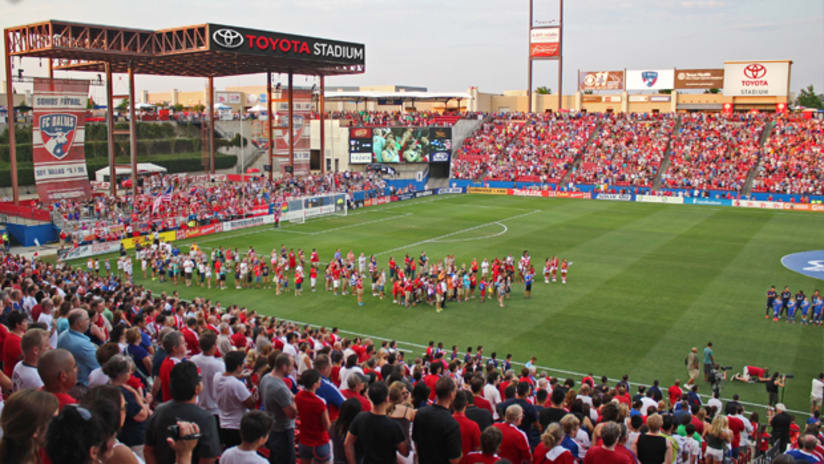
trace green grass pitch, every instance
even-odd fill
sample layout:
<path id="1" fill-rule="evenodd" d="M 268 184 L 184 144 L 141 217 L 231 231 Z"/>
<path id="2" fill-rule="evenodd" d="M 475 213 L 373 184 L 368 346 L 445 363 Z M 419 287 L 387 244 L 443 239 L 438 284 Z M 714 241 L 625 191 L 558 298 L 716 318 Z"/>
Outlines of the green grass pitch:
<path id="1" fill-rule="evenodd" d="M 336 248 L 377 255 L 383 268 L 390 255 L 400 261 L 406 251 L 415 257 L 423 250 L 435 260 L 452 253 L 460 263 L 529 251 L 540 275 L 545 257 L 555 255 L 571 260 L 568 285 L 546 284 L 539 274 L 530 301 L 523 298 L 523 285 L 513 285 L 513 295 L 502 310 L 493 301 L 451 304 L 440 315 L 426 305 L 408 309 L 372 297 L 366 284 L 365 307 L 358 307 L 353 296 L 333 296 L 322 291 L 275 296 L 274 290 L 234 290 L 229 276 L 230 290 L 205 289 L 143 280 L 139 265 L 135 265 L 136 282 L 158 291 L 178 291 L 183 298 L 204 297 L 223 303 L 246 306 L 279 317 L 400 341 L 402 347 L 418 355 L 429 340 L 461 348 L 483 344 L 486 354 L 496 351 L 500 359 L 509 352 L 521 363 L 534 354 L 550 374 L 566 377 L 565 371 L 619 377 L 629 373 L 631 381 L 646 384 L 657 378 L 665 388 L 676 378 L 687 380 L 683 360 L 691 347 L 713 342 L 717 361 L 738 371 L 747 363 L 796 375 L 787 385 L 785 402 L 791 410 L 808 411 L 811 378 L 822 370 L 824 328 L 764 320 L 765 293 L 770 284 L 810 294 L 823 283 L 790 271 L 780 265 L 780 258 L 789 253 L 821 248 L 824 215 L 761 210 L 596 201 L 463 195 L 433 197 L 350 212 L 349 216 L 320 218 L 300 225 L 286 224 L 278 231 L 268 226 L 178 242 L 178 246 L 233 247 L 244 253 L 250 245 L 263 254 L 284 244 L 290 248 L 317 249 L 322 261 L 328 261 Z M 725 382 L 722 397 L 737 393 L 747 402 L 765 404 L 767 397 L 763 384 L 747 385 Z M 700 393 L 709 393 L 709 387 L 700 380 Z"/>

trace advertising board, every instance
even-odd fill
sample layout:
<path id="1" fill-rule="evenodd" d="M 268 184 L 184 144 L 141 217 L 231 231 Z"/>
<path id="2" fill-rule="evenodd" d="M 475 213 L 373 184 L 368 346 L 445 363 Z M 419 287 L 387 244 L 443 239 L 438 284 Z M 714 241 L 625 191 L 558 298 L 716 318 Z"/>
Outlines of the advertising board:
<path id="1" fill-rule="evenodd" d="M 350 164 L 368 164 L 372 162 L 373 151 L 372 147 L 373 139 L 372 141 L 373 134 L 371 128 L 349 128 L 349 146 Z"/>
<path id="2" fill-rule="evenodd" d="M 636 199 L 635 201 L 639 202 L 652 203 L 675 204 L 683 204 L 685 200 L 681 197 L 673 197 L 650 195 L 636 195 Z"/>
<path id="3" fill-rule="evenodd" d="M 547 27 L 545 28 L 535 28 L 530 31 L 530 58 L 546 58 L 559 56 L 560 52 L 560 27 Z"/>
<path id="4" fill-rule="evenodd" d="M 595 195 L 595 199 L 600 200 L 623 201 L 632 201 L 632 194 L 617 194 L 603 193 L 599 193 Z"/>
<path id="5" fill-rule="evenodd" d="M 790 61 L 753 61 L 751 62 L 726 62 L 724 66 L 724 87 L 723 94 L 727 96 L 787 96 L 789 89 Z"/>
<path id="6" fill-rule="evenodd" d="M 500 195 L 508 195 L 508 189 L 504 188 L 496 188 L 474 187 L 467 187 L 467 193 L 474 194 Z"/>
<path id="7" fill-rule="evenodd" d="M 678 90 L 699 89 L 709 89 L 713 88 L 720 89 L 724 87 L 724 69 L 717 68 L 715 69 L 676 69 L 675 73 L 674 88 Z"/>
<path id="8" fill-rule="evenodd" d="M 590 90 L 624 90 L 624 71 L 583 71 L 579 73 L 579 90 L 583 91 Z"/>
<path id="9" fill-rule="evenodd" d="M 674 89 L 674 69 L 652 69 L 650 70 L 626 70 L 626 90 L 653 90 Z"/>

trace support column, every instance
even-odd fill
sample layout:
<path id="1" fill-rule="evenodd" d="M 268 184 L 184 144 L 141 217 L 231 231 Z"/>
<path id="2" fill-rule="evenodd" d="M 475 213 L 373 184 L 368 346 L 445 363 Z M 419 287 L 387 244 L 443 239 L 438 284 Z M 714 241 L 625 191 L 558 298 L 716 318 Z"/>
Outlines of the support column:
<path id="1" fill-rule="evenodd" d="M 560 0 L 559 13 L 559 41 L 558 64 L 558 99 L 557 110 L 559 113 L 562 108 L 563 90 L 562 80 L 563 58 L 563 0 Z"/>
<path id="2" fill-rule="evenodd" d="M 320 85 L 319 103 L 320 123 L 320 157 L 321 169 L 320 169 L 322 176 L 325 172 L 325 114 L 324 116 L 325 108 L 325 76 L 321 75 L 319 79 Z"/>
<path id="3" fill-rule="evenodd" d="M 49 79 L 53 79 L 54 77 L 53 63 L 53 59 L 49 57 L 48 62 L 48 73 Z"/>
<path id="4" fill-rule="evenodd" d="M 272 136 L 273 130 L 273 115 L 272 92 L 272 79 L 271 72 L 267 72 L 267 129 L 268 151 L 268 158 L 270 167 L 269 174 L 269 182 L 273 180 L 274 165 L 273 158 L 273 147 L 274 141 Z"/>
<path id="5" fill-rule="evenodd" d="M 110 192 L 113 197 L 117 197 L 117 183 L 115 163 L 114 125 L 113 88 L 111 66 L 110 62 L 105 62 L 104 65 L 106 77 L 106 90 L 107 112 L 107 139 L 110 170 Z"/>
<path id="6" fill-rule="evenodd" d="M 215 158 L 214 135 L 214 80 L 213 76 L 208 76 L 208 100 L 209 104 L 208 108 L 209 138 L 208 136 L 209 146 L 209 165 L 208 170 L 210 174 L 215 174 L 215 165 L 214 158 Z"/>
<path id="7" fill-rule="evenodd" d="M 130 61 L 128 70 L 129 100 L 129 111 L 130 119 L 129 124 L 130 146 L 130 156 L 132 187 L 132 197 L 136 200 L 137 194 L 138 175 L 137 166 L 137 141 L 136 128 L 135 99 L 134 76 L 133 63 Z"/>
<path id="8" fill-rule="evenodd" d="M 531 113 L 533 109 L 532 98 L 532 85 L 533 63 L 532 57 L 530 52 L 528 52 L 528 82 L 527 89 L 528 113 Z M 533 0 L 529 0 L 529 19 L 528 36 L 527 43 L 529 44 L 531 41 L 531 32 L 533 25 Z"/>
<path id="9" fill-rule="evenodd" d="M 292 168 L 292 173 L 294 176 L 294 120 L 293 122 L 294 114 L 293 82 L 293 74 L 291 70 L 288 74 L 288 129 L 289 133 L 288 137 L 289 149 L 289 164 Z"/>
<path id="10" fill-rule="evenodd" d="M 5 37 L 5 72 L 6 82 L 7 112 L 9 139 L 10 155 L 10 163 L 11 177 L 13 192 L 13 201 L 16 206 L 19 202 L 19 196 L 16 153 L 15 130 L 15 114 L 13 96 L 11 61 L 10 52 L 11 51 L 10 38 L 11 32 L 6 32 Z"/>

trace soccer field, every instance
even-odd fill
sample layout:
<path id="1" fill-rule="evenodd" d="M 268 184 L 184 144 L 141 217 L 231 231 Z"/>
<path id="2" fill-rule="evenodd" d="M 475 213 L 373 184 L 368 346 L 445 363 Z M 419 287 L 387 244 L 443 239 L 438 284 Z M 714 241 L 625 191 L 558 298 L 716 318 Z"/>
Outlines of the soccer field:
<path id="1" fill-rule="evenodd" d="M 349 216 L 320 218 L 300 225 L 285 224 L 277 231 L 268 226 L 177 242 L 177 246 L 232 247 L 243 253 L 251 246 L 264 255 L 283 245 L 309 253 L 316 247 L 323 263 L 338 249 L 376 255 L 383 269 L 391 255 L 400 262 L 406 252 L 417 257 L 423 249 L 434 260 L 453 253 L 458 263 L 467 263 L 529 251 L 538 275 L 548 255 L 570 260 L 569 283 L 545 285 L 539 274 L 531 299 L 523 299 L 523 285 L 514 284 L 512 296 L 503 309 L 493 302 L 450 303 L 442 314 L 425 305 L 408 309 L 371 297 L 367 283 L 363 308 L 350 296 L 334 296 L 323 291 L 323 273 L 319 273 L 319 292 L 275 296 L 274 290 L 236 289 L 216 290 L 143 280 L 139 264 L 135 265 L 136 281 L 156 291 L 178 291 L 183 298 L 204 297 L 226 304 L 239 304 L 271 315 L 401 342 L 401 347 L 417 355 L 430 340 L 464 348 L 483 344 L 485 354 L 512 355 L 522 363 L 534 354 L 549 373 L 563 377 L 581 372 L 618 378 L 628 373 L 632 382 L 647 384 L 658 378 L 665 388 L 676 378 L 686 381 L 684 358 L 691 347 L 713 342 L 716 360 L 739 371 L 746 363 L 796 375 L 787 384 L 785 401 L 790 409 L 807 412 L 811 378 L 822 370 L 824 328 L 764 320 L 765 292 L 771 284 L 810 294 L 822 283 L 783 268 L 780 257 L 795 252 L 821 248 L 824 215 L 748 209 L 576 200 L 460 195 L 432 197 L 349 212 Z M 764 404 L 768 398 L 763 384 L 724 383 L 723 398 L 738 392 L 746 402 Z M 700 379 L 700 393 L 709 393 L 709 387 Z"/>

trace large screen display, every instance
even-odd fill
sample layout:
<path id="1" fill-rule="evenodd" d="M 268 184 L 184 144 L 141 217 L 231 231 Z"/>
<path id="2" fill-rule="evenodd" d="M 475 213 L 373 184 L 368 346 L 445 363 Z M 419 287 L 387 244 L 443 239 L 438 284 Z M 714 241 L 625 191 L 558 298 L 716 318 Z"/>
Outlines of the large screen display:
<path id="1" fill-rule="evenodd" d="M 350 128 L 349 149 L 351 164 L 384 163 L 392 164 L 403 163 L 445 163 L 450 161 L 452 147 L 451 143 L 451 128 L 431 127 L 384 127 L 380 128 Z"/>

